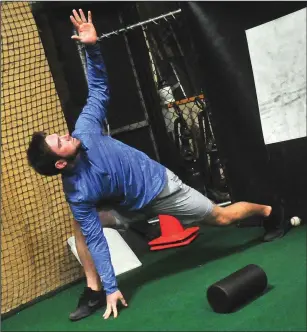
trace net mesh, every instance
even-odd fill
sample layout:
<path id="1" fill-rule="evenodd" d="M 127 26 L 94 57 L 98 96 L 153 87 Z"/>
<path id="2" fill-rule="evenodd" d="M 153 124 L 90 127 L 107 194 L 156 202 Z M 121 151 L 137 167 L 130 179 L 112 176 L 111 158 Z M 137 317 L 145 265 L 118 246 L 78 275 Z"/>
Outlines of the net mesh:
<path id="1" fill-rule="evenodd" d="M 195 126 L 199 127 L 198 122 L 198 115 L 202 110 L 194 101 L 197 96 L 204 102 L 204 95 L 199 91 L 191 93 L 191 89 L 187 89 L 187 85 L 181 82 L 184 63 L 178 61 L 179 58 L 183 59 L 184 55 L 180 51 L 180 47 L 177 42 L 176 37 L 171 26 L 178 22 L 160 20 L 158 26 L 150 25 L 143 28 L 144 35 L 150 56 L 151 66 L 152 72 L 160 100 L 160 103 L 167 130 L 175 139 L 175 123 L 179 116 L 178 111 L 182 113 L 183 119 L 186 121 L 189 128 Z M 174 102 L 179 108 L 173 108 Z"/>
<path id="2" fill-rule="evenodd" d="M 82 272 L 79 264 L 67 247 L 67 238 L 72 235 L 72 216 L 65 200 L 60 177 L 40 177 L 28 166 L 26 152 L 32 133 L 40 130 L 63 133 L 67 132 L 67 128 L 58 97 L 29 3 L 25 2 L 3 2 L 1 10 L 1 139 L 2 166 L 1 187 L 1 245 L 2 299 L 1 314 L 6 313 L 20 306 L 81 277 Z"/>
<path id="3" fill-rule="evenodd" d="M 214 135 L 210 105 L 202 92 L 201 86 L 197 85 L 191 83 L 191 73 L 188 72 L 186 63 L 189 62 L 186 52 L 183 51 L 175 31 L 176 26 L 183 24 L 179 16 L 176 20 L 160 20 L 158 24 L 150 24 L 143 28 L 143 32 L 146 42 L 150 58 L 152 73 L 160 100 L 160 104 L 165 126 L 169 135 L 179 150 L 183 159 L 189 161 L 194 160 L 200 170 L 204 176 L 207 188 L 195 186 L 192 182 L 188 184 L 200 191 L 215 201 L 220 202 L 228 201 L 230 199 L 224 171 L 224 166 L 220 160 Z M 190 65 L 194 64 L 194 70 L 198 71 L 194 60 Z M 188 51 L 192 52 L 192 48 Z"/>

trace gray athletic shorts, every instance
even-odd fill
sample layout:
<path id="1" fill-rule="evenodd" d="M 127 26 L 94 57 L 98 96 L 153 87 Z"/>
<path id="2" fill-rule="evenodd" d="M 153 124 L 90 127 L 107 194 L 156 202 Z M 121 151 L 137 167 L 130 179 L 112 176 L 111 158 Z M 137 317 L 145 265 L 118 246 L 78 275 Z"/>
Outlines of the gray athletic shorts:
<path id="1" fill-rule="evenodd" d="M 167 169 L 167 183 L 162 191 L 152 202 L 142 209 L 135 211 L 125 211 L 120 208 L 110 210 L 111 214 L 119 220 L 119 222 L 130 222 L 144 220 L 148 220 L 156 217 L 160 214 L 170 215 L 176 217 L 182 224 L 186 225 L 204 220 L 212 214 L 214 203 L 201 193 L 185 184 L 171 171 Z"/>

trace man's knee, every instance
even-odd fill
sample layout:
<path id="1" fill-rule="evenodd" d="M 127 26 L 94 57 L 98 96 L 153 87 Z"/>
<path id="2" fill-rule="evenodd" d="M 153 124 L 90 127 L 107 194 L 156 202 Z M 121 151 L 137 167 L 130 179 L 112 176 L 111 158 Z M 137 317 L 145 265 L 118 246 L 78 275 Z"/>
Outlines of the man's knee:
<path id="1" fill-rule="evenodd" d="M 98 213 L 101 225 L 103 226 L 101 227 L 115 227 L 116 225 L 116 219 L 110 211 L 100 210 Z"/>

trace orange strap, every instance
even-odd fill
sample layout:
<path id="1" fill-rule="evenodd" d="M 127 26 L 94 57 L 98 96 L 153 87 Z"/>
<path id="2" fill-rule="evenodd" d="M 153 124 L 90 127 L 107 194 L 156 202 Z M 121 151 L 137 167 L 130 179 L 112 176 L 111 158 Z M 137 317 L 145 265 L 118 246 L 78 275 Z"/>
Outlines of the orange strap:
<path id="1" fill-rule="evenodd" d="M 185 104 L 191 102 L 193 102 L 197 96 L 198 97 L 201 99 L 204 99 L 204 95 L 202 93 L 201 95 L 188 98 L 177 101 L 174 102 L 178 105 L 180 105 Z M 172 104 L 174 103 L 169 103 L 168 106 L 168 108 L 172 108 Z"/>

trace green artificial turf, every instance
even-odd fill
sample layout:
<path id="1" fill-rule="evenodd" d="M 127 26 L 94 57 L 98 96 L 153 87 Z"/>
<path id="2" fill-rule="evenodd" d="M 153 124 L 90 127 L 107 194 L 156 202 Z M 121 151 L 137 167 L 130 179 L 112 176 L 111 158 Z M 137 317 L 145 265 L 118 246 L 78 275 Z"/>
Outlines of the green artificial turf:
<path id="1" fill-rule="evenodd" d="M 83 281 L 2 321 L 2 331 L 171 331 L 306 331 L 306 225 L 292 229 L 283 239 L 268 243 L 261 242 L 262 230 L 255 228 L 245 229 L 204 227 L 196 240 L 188 246 L 156 252 L 149 252 L 141 258 L 143 266 L 119 277 L 119 285 L 129 304 L 129 308 L 121 310 L 119 317 L 115 319 L 104 320 L 102 316 L 104 309 L 99 310 L 91 316 L 78 322 L 69 322 L 68 313 L 75 308 L 78 298 L 84 287 Z M 257 264 L 266 272 L 271 290 L 234 313 L 228 314 L 218 314 L 212 311 L 206 298 L 206 290 L 211 284 L 249 264 Z"/>

